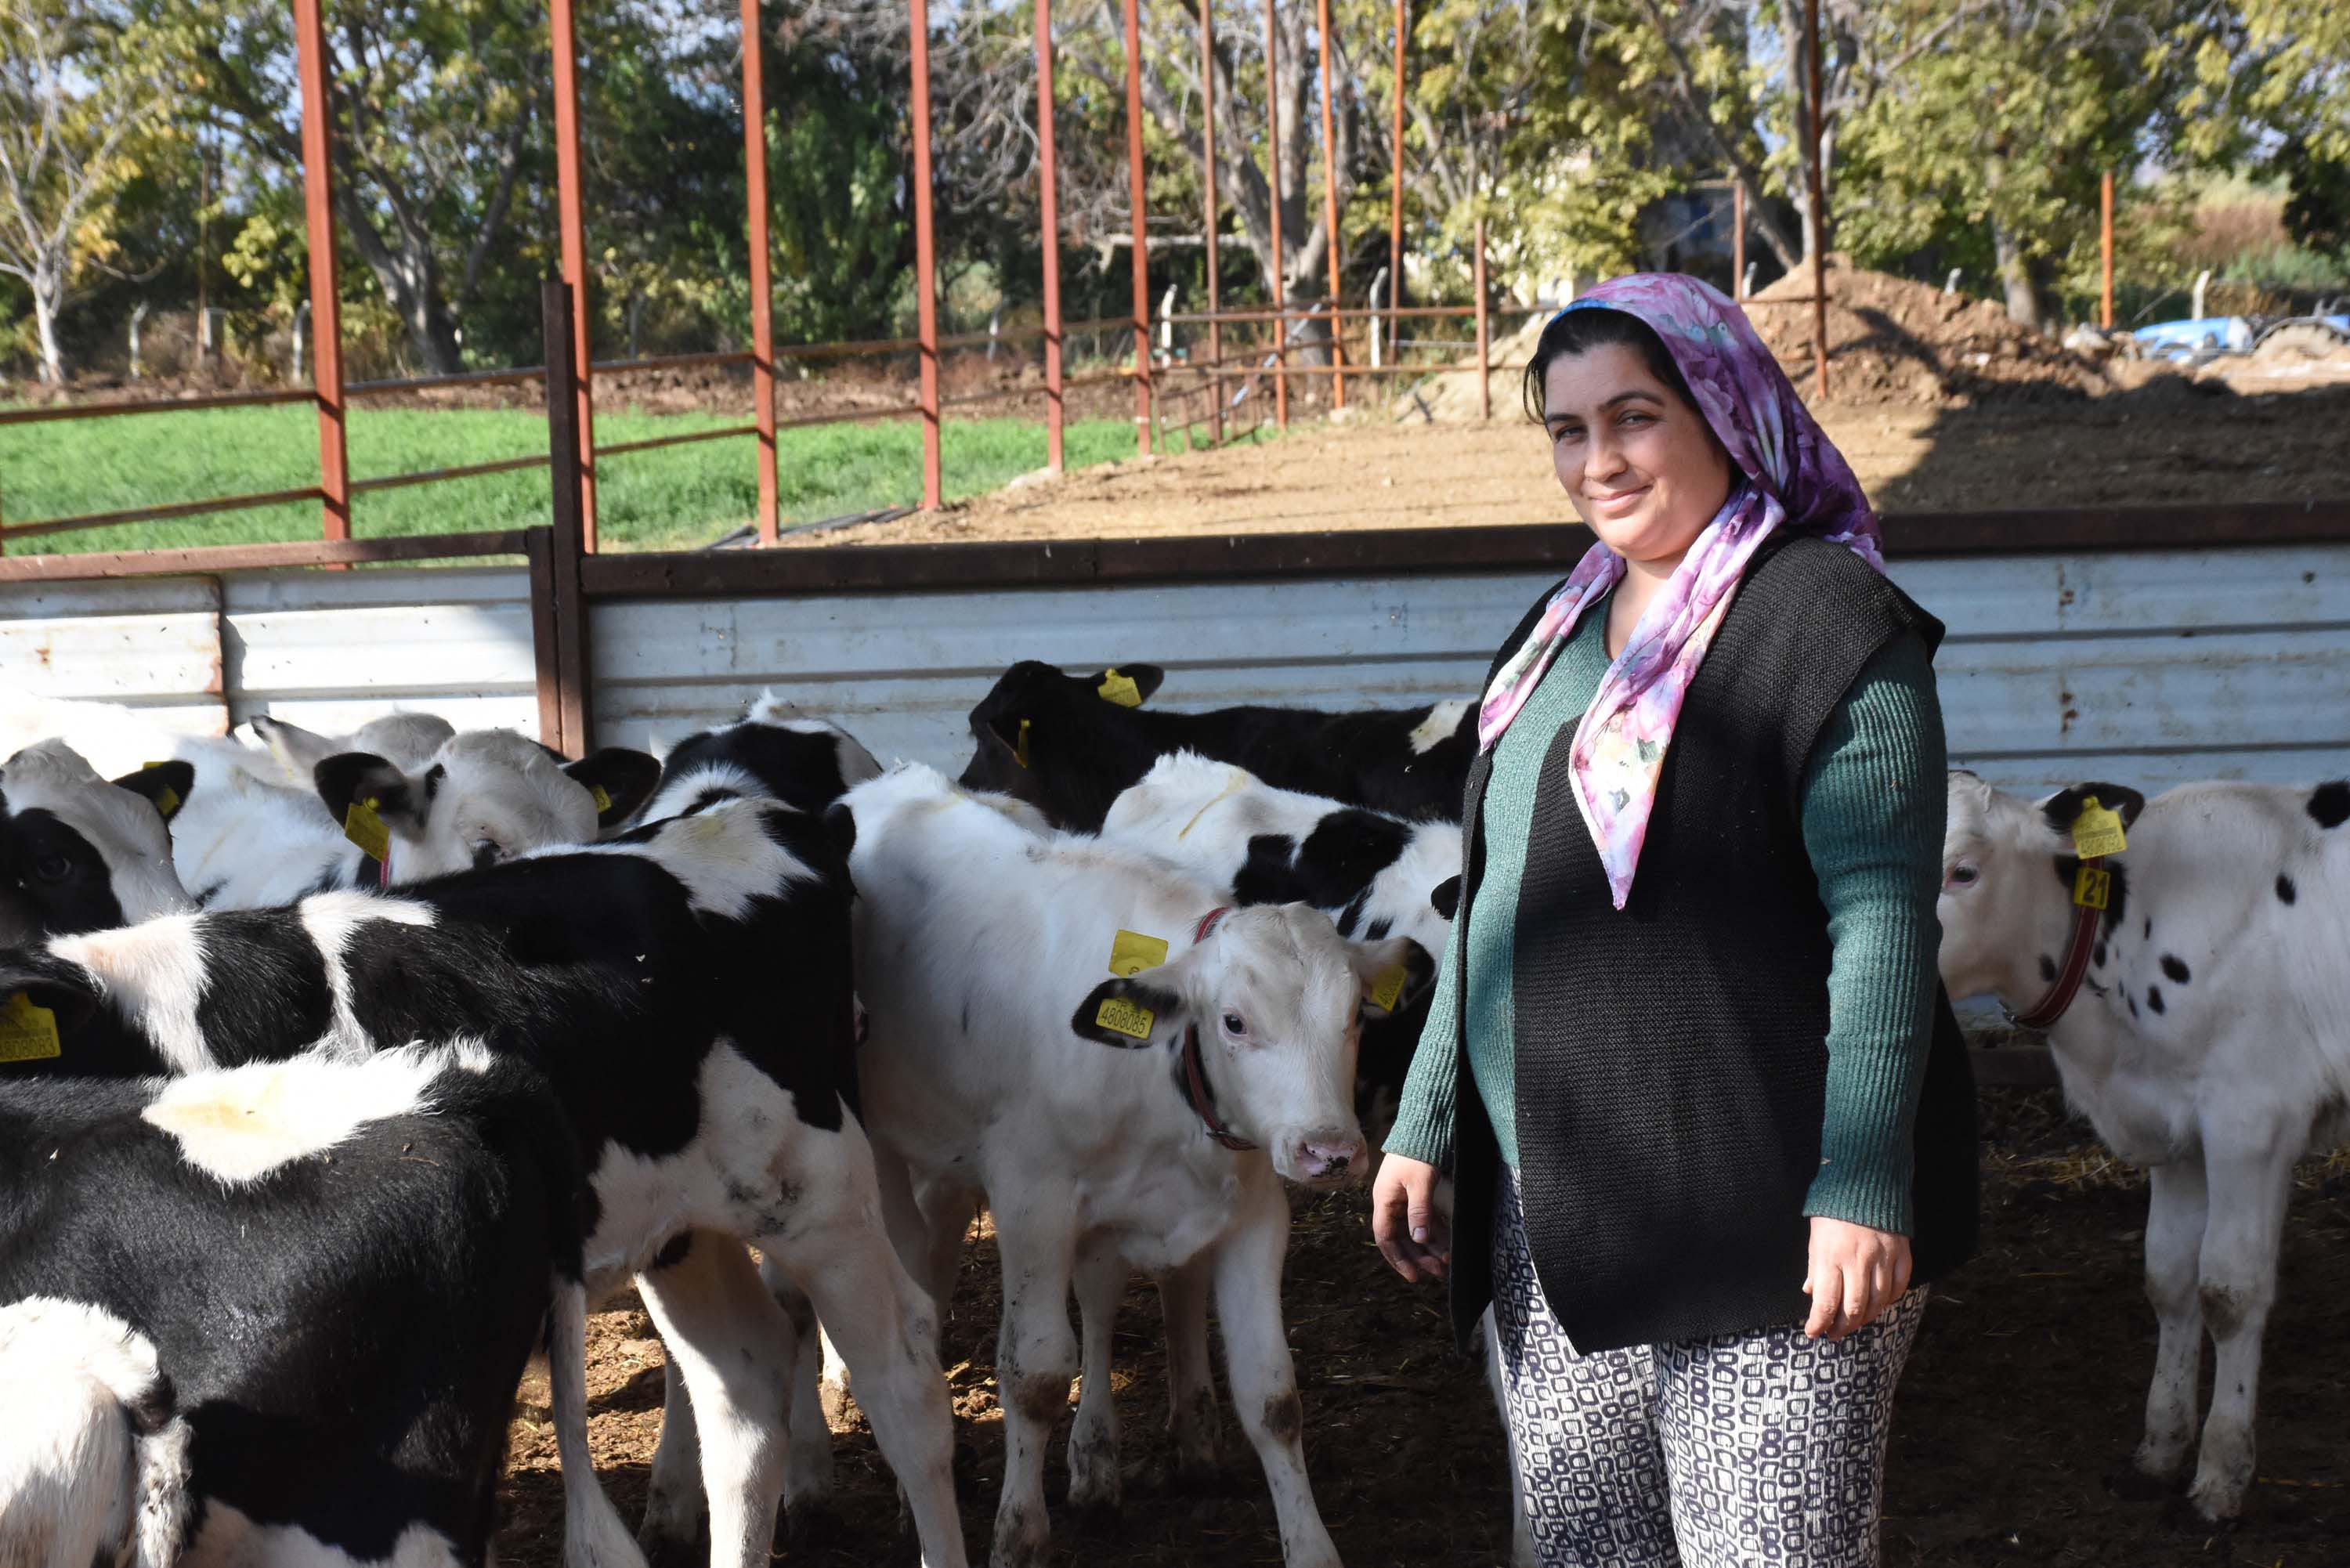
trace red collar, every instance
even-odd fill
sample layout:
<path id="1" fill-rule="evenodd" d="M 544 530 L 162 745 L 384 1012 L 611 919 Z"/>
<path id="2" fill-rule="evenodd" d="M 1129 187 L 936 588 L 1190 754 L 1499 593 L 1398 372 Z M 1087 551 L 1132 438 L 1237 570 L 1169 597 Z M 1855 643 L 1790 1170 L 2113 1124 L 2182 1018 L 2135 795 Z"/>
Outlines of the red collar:
<path id="1" fill-rule="evenodd" d="M 2016 1026 L 2044 1031 L 2061 1020 L 2074 1000 L 2090 967 L 2097 924 L 2106 911 L 2089 904 L 2076 904 L 2076 912 L 2064 959 L 2052 987 L 2032 1009 L 2012 1018 Z M 2096 869 L 2105 865 L 2104 856 L 2081 859 L 2082 869 Z"/>
<path id="2" fill-rule="evenodd" d="M 1221 906 L 1210 909 L 1196 924 L 1192 939 L 1195 946 L 1206 940 L 1225 915 L 1230 912 L 1229 907 Z"/>
<path id="3" fill-rule="evenodd" d="M 1201 1052 L 1197 1023 L 1188 1026 L 1184 1037 L 1179 1082 L 1186 1101 L 1203 1124 L 1209 1137 L 1222 1147 L 1232 1151 L 1250 1151 L 1260 1147 L 1235 1135 L 1215 1112 L 1213 1092 L 1206 1081 Z"/>

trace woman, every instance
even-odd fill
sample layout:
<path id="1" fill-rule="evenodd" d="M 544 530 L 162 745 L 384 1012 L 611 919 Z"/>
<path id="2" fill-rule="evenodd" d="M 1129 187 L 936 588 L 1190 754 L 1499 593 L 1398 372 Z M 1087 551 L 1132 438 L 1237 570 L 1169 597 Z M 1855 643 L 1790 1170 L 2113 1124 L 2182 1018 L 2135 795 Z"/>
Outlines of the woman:
<path id="1" fill-rule="evenodd" d="M 1374 1189 L 1374 1234 L 1405 1279 L 1449 1274 L 1461 1342 L 1491 1302 L 1505 1407 L 1537 1557 L 1551 1564 L 1873 1565 L 1889 1404 L 1931 1280 L 1972 1249 L 1975 1214 L 1972 1096 L 1961 1040 L 1935 976 L 1945 751 L 1929 659 L 1942 628 L 1882 576 L 1877 522 L 1854 478 L 1736 306 L 1692 278 L 1644 274 L 1603 284 L 1549 324 L 1526 374 L 1528 406 L 1546 429 L 1559 481 L 1598 543 L 1506 639 L 1489 676 L 1466 794 L 1463 894 L 1427 1027 Z M 1440 1169 L 1457 1179 L 1450 1231 L 1435 1201 Z"/>

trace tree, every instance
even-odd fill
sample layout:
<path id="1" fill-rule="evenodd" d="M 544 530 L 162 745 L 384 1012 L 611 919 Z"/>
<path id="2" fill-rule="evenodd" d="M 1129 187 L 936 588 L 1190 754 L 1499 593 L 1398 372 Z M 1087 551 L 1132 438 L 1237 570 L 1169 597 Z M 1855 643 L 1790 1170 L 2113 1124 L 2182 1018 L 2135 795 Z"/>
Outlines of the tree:
<path id="1" fill-rule="evenodd" d="M 26 284 L 34 311 L 44 380 L 62 386 L 68 369 L 57 329 L 59 313 L 89 274 L 105 269 L 119 249 L 112 224 L 114 194 L 137 170 L 140 143 L 157 130 L 168 84 L 140 49 L 126 18 L 109 5 L 89 0 L 0 0 L 0 269 Z"/>

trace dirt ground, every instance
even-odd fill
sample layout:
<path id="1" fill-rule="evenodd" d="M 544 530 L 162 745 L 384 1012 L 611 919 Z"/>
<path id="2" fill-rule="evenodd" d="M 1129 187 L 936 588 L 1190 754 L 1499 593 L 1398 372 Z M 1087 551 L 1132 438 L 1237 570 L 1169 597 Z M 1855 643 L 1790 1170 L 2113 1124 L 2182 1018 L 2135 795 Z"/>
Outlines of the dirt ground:
<path id="1" fill-rule="evenodd" d="M 2130 389 L 2054 403 L 1994 402 L 1962 407 L 1827 404 L 1820 418 L 1880 511 L 1899 514 L 2139 503 L 2337 500 L 2350 492 L 2350 384 L 2253 395 L 2168 375 Z M 1572 521 L 1538 430 L 1516 418 L 1469 423 L 1389 423 L 1380 421 L 1295 425 L 1287 439 L 1108 464 L 1024 483 L 940 511 L 820 536 L 808 544 L 1119 537 Z"/>
<path id="2" fill-rule="evenodd" d="M 2320 1567 L 2350 1560 L 2350 1158 L 2304 1165 L 2292 1202 L 2262 1394 L 2259 1479 L 2241 1525 L 2225 1532 L 2186 1523 L 2177 1501 L 2109 1485 L 2137 1439 L 2155 1332 L 2139 1284 L 2145 1187 L 2064 1116 L 2054 1091 L 1985 1091 L 1984 1240 L 1979 1257 L 1939 1289 L 1904 1383 L 1888 1468 L 1884 1532 L 1887 1564 Z M 1368 1243 L 1362 1192 L 1298 1199 L 1285 1303 L 1307 1417 L 1308 1463 L 1324 1518 L 1349 1564 L 1484 1568 L 1507 1560 L 1504 1447 L 1476 1368 L 1454 1356 L 1436 1295 L 1396 1282 Z M 1281 1560 L 1262 1474 L 1228 1413 L 1220 1470 L 1209 1484 L 1180 1490 L 1170 1481 L 1156 1296 L 1138 1282 L 1119 1314 L 1116 1388 L 1124 1426 L 1125 1507 L 1118 1516 L 1084 1517 L 1060 1505 L 1066 1477 L 1057 1444 L 1048 1469 L 1056 1563 L 1238 1568 Z M 590 1322 L 590 1438 L 600 1474 L 626 1518 L 639 1512 L 660 1418 L 661 1346 L 633 1297 Z M 976 1242 L 968 1250 L 945 1356 L 958 1407 L 964 1526 L 977 1562 L 984 1559 L 1003 1452 L 991 1377 L 997 1298 L 993 1249 Z M 899 1533 L 894 1488 L 861 1421 L 836 1435 L 841 1491 L 827 1515 L 778 1535 L 782 1561 L 832 1568 L 915 1563 L 913 1542 Z M 533 1374 L 515 1417 L 498 1557 L 513 1568 L 553 1568 L 560 1558 L 561 1497 L 543 1376 Z"/>

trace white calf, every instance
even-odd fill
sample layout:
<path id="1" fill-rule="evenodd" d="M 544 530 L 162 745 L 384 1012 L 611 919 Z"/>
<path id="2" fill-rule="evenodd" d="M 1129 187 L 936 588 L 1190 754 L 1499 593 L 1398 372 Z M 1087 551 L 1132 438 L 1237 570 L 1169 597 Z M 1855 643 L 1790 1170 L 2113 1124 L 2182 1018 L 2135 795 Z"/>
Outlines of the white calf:
<path id="1" fill-rule="evenodd" d="M 2119 1156 L 2151 1171 L 2146 1269 L 2160 1336 L 2137 1468 L 2155 1478 L 2178 1475 L 2195 1436 L 2201 1338 L 2207 1327 L 2217 1348 L 2214 1392 L 2190 1495 L 2197 1511 L 2213 1520 L 2237 1515 L 2254 1471 L 2253 1429 L 2262 1331 L 2274 1294 L 2278 1245 L 2295 1159 L 2350 1138 L 2350 782 L 2307 791 L 2219 783 L 2180 786 L 2149 802 L 2124 785 L 2082 783 L 2034 805 L 1960 772 L 1951 775 L 1941 898 L 1941 975 L 1953 996 L 1991 992 L 2012 1009 L 2043 1017 L 2067 1096 Z M 2123 817 L 2128 846 L 2100 867 L 2111 875 L 2104 912 L 2084 915 L 2073 899 L 2080 867 L 2071 834 L 2088 796 Z M 2073 979 L 2086 993 L 2064 1005 Z"/>
<path id="2" fill-rule="evenodd" d="M 853 817 L 858 965 L 870 1023 L 859 1066 L 894 1240 L 944 1307 L 964 1220 L 982 1196 L 994 1213 L 1005 1293 L 996 1373 L 1005 1421 L 1006 1469 L 993 1542 L 997 1568 L 1042 1563 L 1049 1531 L 1043 1493 L 1044 1451 L 1078 1364 L 1066 1308 L 1073 1282 L 1084 1313 L 1084 1392 L 1070 1448 L 1072 1499 L 1114 1503 L 1119 1488 L 1108 1371 L 1111 1321 L 1130 1267 L 1161 1277 L 1182 1314 L 1170 1359 L 1178 1438 L 1214 1414 L 1205 1359 L 1205 1295 L 1215 1289 L 1235 1405 L 1270 1481 L 1288 1568 L 1326 1568 L 1336 1562 L 1302 1461 L 1303 1417 L 1279 1303 L 1290 1211 L 1276 1174 L 1320 1187 L 1351 1179 L 1366 1159 L 1350 1096 L 1362 992 L 1412 952 L 1401 939 L 1351 944 L 1302 904 L 1223 910 L 1220 893 L 1162 860 L 1094 842 L 1040 836 L 927 769 L 905 766 L 848 792 L 839 808 Z M 925 1189 L 917 1213 L 907 1171 Z"/>

